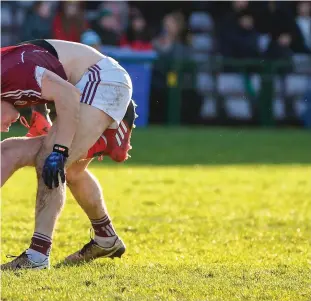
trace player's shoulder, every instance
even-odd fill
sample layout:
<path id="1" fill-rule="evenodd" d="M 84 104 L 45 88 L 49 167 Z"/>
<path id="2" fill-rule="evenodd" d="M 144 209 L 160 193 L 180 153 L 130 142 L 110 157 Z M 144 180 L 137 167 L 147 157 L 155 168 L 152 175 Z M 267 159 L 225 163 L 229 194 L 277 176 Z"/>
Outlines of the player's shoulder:
<path id="1" fill-rule="evenodd" d="M 11 58 L 9 57 L 1 62 L 1 75 L 3 78 L 8 77 L 14 77 L 16 81 L 16 79 L 22 79 L 26 76 L 28 76 L 32 73 L 34 72 L 36 65 L 31 62 L 25 62 L 23 59 L 23 54 L 19 57 Z"/>
<path id="2" fill-rule="evenodd" d="M 12 68 L 16 68 L 17 67 L 24 61 L 23 56 L 23 49 L 19 46 L 10 46 L 2 48 L 1 49 L 1 73 L 2 75 L 8 73 Z M 21 68 L 22 68 L 26 66 L 21 66 Z"/>
<path id="3" fill-rule="evenodd" d="M 4 59 L 1 63 L 1 85 L 2 93 L 9 91 L 18 90 L 25 90 L 29 89 L 38 90 L 39 87 L 37 87 L 35 75 L 36 75 L 36 66 L 33 62 L 25 61 L 23 57 L 23 52 L 18 56 L 13 57 L 9 56 Z"/>
<path id="4" fill-rule="evenodd" d="M 1 55 L 1 56 L 13 51 L 14 50 L 19 46 L 7 46 L 5 47 L 1 47 L 0 51 Z"/>
<path id="5" fill-rule="evenodd" d="M 16 56 L 20 55 L 21 52 L 25 51 L 25 45 L 12 45 L 14 46 L 1 47 L 1 60 L 8 60 Z"/>

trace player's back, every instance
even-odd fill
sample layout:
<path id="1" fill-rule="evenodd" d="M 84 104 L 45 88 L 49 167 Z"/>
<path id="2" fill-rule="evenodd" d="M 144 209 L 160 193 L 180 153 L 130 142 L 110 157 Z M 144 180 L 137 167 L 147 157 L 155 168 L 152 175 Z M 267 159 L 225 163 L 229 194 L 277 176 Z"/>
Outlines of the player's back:
<path id="1" fill-rule="evenodd" d="M 93 48 L 83 44 L 72 42 L 57 40 L 45 40 L 49 43 L 54 47 L 58 54 L 59 60 L 62 64 L 67 75 L 69 82 L 75 85 L 79 81 L 83 75 L 88 69 L 99 61 L 106 57 L 106 56 L 102 54 Z"/>
<path id="2" fill-rule="evenodd" d="M 35 65 L 42 66 L 47 69 L 52 71 L 57 74 L 63 78 L 66 78 L 60 63 L 53 55 L 44 49 L 35 45 L 31 44 L 26 44 L 24 45 L 20 45 L 12 46 L 1 48 L 1 74 L 6 73 L 10 69 L 14 67 L 15 68 L 19 65 L 27 64 L 31 64 L 31 63 Z"/>
<path id="3" fill-rule="evenodd" d="M 39 103 L 45 103 L 46 101 L 41 98 L 41 87 L 38 82 L 42 75 L 37 67 L 40 67 L 51 71 L 67 81 L 67 78 L 63 67 L 57 58 L 51 53 L 44 48 L 38 46 L 33 44 L 22 44 L 24 45 L 8 46 L 10 47 L 1 48 L 1 100 L 5 100 L 10 102 L 16 106 L 28 106 Z"/>

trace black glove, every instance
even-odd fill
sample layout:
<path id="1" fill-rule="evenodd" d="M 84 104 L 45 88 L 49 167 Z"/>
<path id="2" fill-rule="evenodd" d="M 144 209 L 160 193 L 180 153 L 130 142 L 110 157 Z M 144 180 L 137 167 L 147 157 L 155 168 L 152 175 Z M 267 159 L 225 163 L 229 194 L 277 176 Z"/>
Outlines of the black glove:
<path id="1" fill-rule="evenodd" d="M 44 180 L 45 185 L 50 189 L 53 189 L 53 183 L 55 188 L 59 186 L 59 175 L 63 184 L 66 181 L 65 176 L 65 164 L 68 157 L 68 148 L 60 145 L 55 144 L 53 148 L 53 152 L 46 158 L 43 168 L 42 176 Z"/>

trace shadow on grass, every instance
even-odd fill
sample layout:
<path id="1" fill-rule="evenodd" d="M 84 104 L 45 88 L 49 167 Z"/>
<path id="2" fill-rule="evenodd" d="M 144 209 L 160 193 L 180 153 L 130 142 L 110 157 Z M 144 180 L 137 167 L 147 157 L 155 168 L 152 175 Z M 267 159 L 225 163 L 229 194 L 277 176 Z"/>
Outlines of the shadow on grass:
<path id="1" fill-rule="evenodd" d="M 210 127 L 150 127 L 145 129 L 136 129 L 133 134 L 132 141 L 133 149 L 130 153 L 132 158 L 125 163 L 125 166 L 142 165 L 159 165 L 163 166 L 184 165 L 201 165 L 252 164 L 311 164 L 311 133 L 305 130 L 295 129 L 220 128 Z M 20 125 L 14 125 L 10 134 L 13 136 L 23 136 L 26 131 Z M 107 165 L 114 164 L 109 158 L 105 158 L 104 162 L 92 164 L 103 164 Z M 9 134 L 3 134 L 2 139 L 9 137 Z"/>

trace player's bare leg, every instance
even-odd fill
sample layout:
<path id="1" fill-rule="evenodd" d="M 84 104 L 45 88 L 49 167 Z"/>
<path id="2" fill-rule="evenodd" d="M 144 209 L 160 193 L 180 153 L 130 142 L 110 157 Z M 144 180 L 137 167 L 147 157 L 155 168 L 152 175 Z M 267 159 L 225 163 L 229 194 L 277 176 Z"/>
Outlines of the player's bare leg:
<path id="1" fill-rule="evenodd" d="M 68 257 L 66 261 L 69 262 L 85 261 L 99 257 L 110 257 L 121 256 L 125 249 L 123 242 L 118 238 L 112 224 L 107 222 L 109 218 L 108 212 L 104 201 L 102 191 L 99 183 L 95 177 L 87 168 L 92 159 L 83 159 L 73 164 L 68 168 L 67 175 L 67 185 L 81 207 L 89 217 L 95 233 L 94 239 L 88 244 L 88 248 L 83 248 L 84 252 L 79 251 Z M 2 161 L 8 163 L 2 166 L 2 173 L 6 176 L 2 178 L 3 183 L 18 169 L 27 166 L 34 166 L 36 156 L 42 145 L 44 137 L 31 138 L 33 139 L 21 138 L 9 138 L 1 143 L 2 153 Z M 101 226 L 109 226 L 109 231 L 102 231 Z"/>
<path id="2" fill-rule="evenodd" d="M 77 163 L 68 170 L 67 177 L 67 184 L 76 200 L 88 216 L 94 230 L 95 237 L 80 250 L 67 257 L 65 261 L 67 263 L 75 263 L 83 261 L 89 261 L 101 257 L 120 257 L 125 251 L 125 246 L 121 239 L 117 235 L 110 219 L 104 200 L 102 190 L 98 181 L 94 175 L 89 171 L 87 170 L 87 166 L 91 160 L 84 160 Z"/>
<path id="3" fill-rule="evenodd" d="M 122 241 L 115 235 L 111 235 L 111 231 L 115 232 L 111 223 L 109 223 L 110 232 L 102 231 L 98 231 L 102 225 L 107 226 L 107 222 L 109 218 L 108 212 L 104 201 L 100 185 L 95 177 L 86 169 L 92 159 L 83 159 L 71 165 L 67 172 L 67 185 L 81 207 L 88 216 L 92 224 L 95 234 L 94 240 L 87 244 L 88 247 L 73 254 L 66 259 L 66 262 L 71 262 L 84 261 L 100 257 L 107 256 L 111 257 L 120 256 L 124 253 L 125 247 Z M 36 156 L 42 146 L 44 137 L 31 138 L 33 139 L 23 138 L 11 138 L 7 139 L 1 143 L 2 154 L 2 162 L 6 162 L 2 166 L 2 183 L 4 184 L 9 177 L 18 169 L 27 166 L 34 166 Z"/>
<path id="4" fill-rule="evenodd" d="M 88 216 L 90 220 L 99 220 L 109 215 L 103 198 L 102 190 L 99 183 L 95 177 L 87 168 L 92 159 L 83 159 L 69 166 L 67 173 L 67 184 L 78 203 Z M 3 175 L 1 181 L 2 179 L 3 185 L 9 177 L 18 169 L 27 166 L 35 166 L 35 159 L 41 147 L 44 140 L 43 136 L 31 139 L 23 138 L 10 138 L 1 142 L 1 150 L 2 162 L 3 162 L 1 170 Z M 111 246 L 110 237 L 105 235 L 106 239 L 101 239 L 100 236 L 94 238 L 103 246 Z"/>
<path id="5" fill-rule="evenodd" d="M 103 214 L 106 214 L 107 210 L 102 200 L 103 198 L 102 192 L 98 181 L 95 177 L 87 168 L 92 159 L 85 160 L 81 160 L 76 163 L 71 165 L 66 174 L 68 188 L 71 190 L 72 194 L 82 208 L 90 219 L 97 219 L 101 218 Z"/>
<path id="6" fill-rule="evenodd" d="M 55 122 L 46 138 L 42 147 L 36 159 L 36 168 L 38 180 L 38 186 L 35 223 L 35 230 L 30 247 L 27 251 L 11 262 L 1 266 L 1 269 L 31 268 L 47 268 L 50 264 L 48 258 L 51 246 L 53 233 L 57 219 L 63 207 L 65 199 L 65 185 L 60 183 L 59 187 L 51 190 L 45 186 L 42 176 L 42 171 L 45 160 L 53 148 L 57 126 L 57 122 Z M 109 125 L 113 122 L 112 118 L 102 111 L 87 105 L 81 103 L 80 118 L 76 133 L 71 147 L 71 151 L 66 166 L 68 167 L 74 162 L 82 158 L 83 156 Z"/>
<path id="7" fill-rule="evenodd" d="M 28 166 L 35 166 L 35 159 L 43 143 L 44 138 L 42 135 L 41 137 L 31 138 L 32 139 L 22 137 L 16 138 L 9 138 L 1 142 L 1 188 L 7 180 L 12 176 L 14 172 L 23 167 Z"/>

